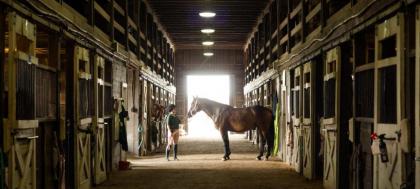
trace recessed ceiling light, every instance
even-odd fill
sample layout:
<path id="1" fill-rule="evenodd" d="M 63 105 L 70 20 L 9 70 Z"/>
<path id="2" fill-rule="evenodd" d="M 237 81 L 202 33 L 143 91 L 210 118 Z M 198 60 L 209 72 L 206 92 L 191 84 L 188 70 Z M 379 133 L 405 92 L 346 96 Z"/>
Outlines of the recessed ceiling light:
<path id="1" fill-rule="evenodd" d="M 210 34 L 215 32 L 215 30 L 213 29 L 208 28 L 206 29 L 202 29 L 201 32 L 206 34 Z"/>
<path id="2" fill-rule="evenodd" d="M 209 57 L 213 56 L 215 54 L 211 52 L 206 52 L 202 55 Z"/>
<path id="3" fill-rule="evenodd" d="M 198 14 L 202 17 L 206 18 L 210 18 L 216 16 L 216 13 L 212 12 L 201 12 Z"/>
<path id="4" fill-rule="evenodd" d="M 214 45 L 214 42 L 212 41 L 206 41 L 202 42 L 202 45 L 206 46 L 210 46 Z"/>

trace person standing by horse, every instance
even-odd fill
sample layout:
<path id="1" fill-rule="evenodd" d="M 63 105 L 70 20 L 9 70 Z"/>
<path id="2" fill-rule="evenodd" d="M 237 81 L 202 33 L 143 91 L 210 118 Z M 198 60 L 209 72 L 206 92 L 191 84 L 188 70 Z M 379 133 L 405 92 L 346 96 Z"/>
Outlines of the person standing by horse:
<path id="1" fill-rule="evenodd" d="M 168 133 L 168 143 L 166 149 L 166 158 L 169 162 L 169 156 L 172 144 L 174 147 L 174 160 L 178 160 L 177 156 L 178 146 L 179 134 L 180 136 L 179 129 L 180 120 L 176 115 L 176 106 L 172 104 L 168 106 L 167 110 L 168 114 L 165 120 L 166 120 L 166 124 L 169 132 Z"/>

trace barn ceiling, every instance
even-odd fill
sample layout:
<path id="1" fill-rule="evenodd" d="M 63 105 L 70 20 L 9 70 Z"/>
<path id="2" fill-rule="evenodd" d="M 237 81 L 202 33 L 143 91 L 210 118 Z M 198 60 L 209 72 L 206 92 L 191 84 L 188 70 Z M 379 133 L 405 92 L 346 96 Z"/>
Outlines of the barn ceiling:
<path id="1" fill-rule="evenodd" d="M 162 24 L 165 28 L 174 44 L 177 49 L 192 49 L 203 48 L 201 43 L 205 40 L 211 40 L 215 42 L 214 49 L 222 49 L 227 48 L 242 49 L 245 44 L 248 37 L 256 23 L 259 16 L 270 0 L 148 0 L 151 7 Z M 214 11 L 217 15 L 213 18 L 203 18 L 198 15 L 203 11 Z M 202 34 L 200 30 L 205 28 L 212 28 L 217 31 L 213 34 Z"/>

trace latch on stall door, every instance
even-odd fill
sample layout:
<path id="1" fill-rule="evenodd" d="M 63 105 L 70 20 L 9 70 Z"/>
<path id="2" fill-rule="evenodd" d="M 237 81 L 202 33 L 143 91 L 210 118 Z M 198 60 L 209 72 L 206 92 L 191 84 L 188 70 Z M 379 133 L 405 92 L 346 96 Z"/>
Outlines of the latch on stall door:
<path id="1" fill-rule="evenodd" d="M 390 161 L 389 160 L 387 150 L 386 143 L 384 142 L 385 136 L 385 134 L 383 134 L 379 136 L 380 143 L 379 141 L 380 156 L 381 162 L 385 163 Z"/>
<path id="2" fill-rule="evenodd" d="M 371 136 L 372 142 L 373 140 L 372 147 L 372 153 L 375 154 L 379 154 L 380 156 L 381 162 L 385 163 L 389 162 L 389 160 L 386 143 L 385 144 L 384 140 L 396 140 L 396 138 L 386 138 L 384 133 L 378 136 L 375 132 Z M 376 140 L 379 139 L 379 142 L 374 140 Z"/>

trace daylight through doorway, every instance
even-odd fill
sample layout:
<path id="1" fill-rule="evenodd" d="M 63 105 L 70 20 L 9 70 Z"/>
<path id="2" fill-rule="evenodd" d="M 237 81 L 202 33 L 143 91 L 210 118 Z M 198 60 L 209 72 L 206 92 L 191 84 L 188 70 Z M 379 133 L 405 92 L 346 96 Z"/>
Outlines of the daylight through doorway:
<path id="1" fill-rule="evenodd" d="M 202 98 L 206 98 L 212 100 L 225 104 L 229 104 L 230 94 L 230 77 L 227 75 L 188 75 L 187 78 L 188 107 L 189 110 L 193 97 L 196 96 Z M 203 112 L 200 112 L 188 120 L 188 135 L 193 137 L 208 138 L 220 138 L 219 132 L 215 129 L 213 121 Z"/>

